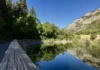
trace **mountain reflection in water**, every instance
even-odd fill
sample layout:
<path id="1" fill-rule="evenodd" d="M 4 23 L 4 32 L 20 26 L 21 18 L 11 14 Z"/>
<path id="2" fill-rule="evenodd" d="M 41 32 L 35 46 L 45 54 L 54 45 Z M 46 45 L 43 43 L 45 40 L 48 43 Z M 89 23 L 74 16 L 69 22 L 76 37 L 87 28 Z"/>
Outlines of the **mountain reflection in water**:
<path id="1" fill-rule="evenodd" d="M 26 48 L 27 52 L 27 53 L 36 65 L 38 66 L 39 70 L 97 70 L 97 69 L 93 67 L 88 65 L 89 64 L 86 64 L 82 61 L 78 59 L 73 56 L 68 52 L 66 52 L 66 49 L 69 48 L 64 45 L 36 45 L 34 46 L 30 46 Z"/>
<path id="2" fill-rule="evenodd" d="M 42 60 L 39 62 L 38 63 L 39 70 L 97 70 L 97 69 L 90 66 L 82 62 L 81 60 L 77 59 L 69 53 L 67 52 L 63 53 L 65 54 L 59 54 L 59 55 L 55 57 L 55 59 L 47 62 L 44 60 Z"/>

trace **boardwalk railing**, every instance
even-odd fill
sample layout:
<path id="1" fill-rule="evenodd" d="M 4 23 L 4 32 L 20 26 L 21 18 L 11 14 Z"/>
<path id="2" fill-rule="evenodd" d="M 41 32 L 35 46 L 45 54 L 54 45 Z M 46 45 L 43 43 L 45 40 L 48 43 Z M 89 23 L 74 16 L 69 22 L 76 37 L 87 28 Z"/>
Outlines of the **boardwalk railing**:
<path id="1" fill-rule="evenodd" d="M 35 64 L 33 64 L 33 63 L 27 55 L 23 49 L 22 49 L 17 40 L 13 40 L 15 41 L 12 41 L 8 49 L 5 53 L 5 55 L 3 59 L 0 64 L 0 70 L 37 70 L 37 66 L 36 68 Z"/>

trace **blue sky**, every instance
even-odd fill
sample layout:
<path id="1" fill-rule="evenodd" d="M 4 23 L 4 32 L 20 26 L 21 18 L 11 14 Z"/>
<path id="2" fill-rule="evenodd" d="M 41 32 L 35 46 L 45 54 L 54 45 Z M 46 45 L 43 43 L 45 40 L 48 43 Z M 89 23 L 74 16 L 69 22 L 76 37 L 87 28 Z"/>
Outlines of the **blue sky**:
<path id="1" fill-rule="evenodd" d="M 97 9 L 100 8 L 100 0 L 27 0 L 28 9 L 29 9 L 33 6 L 34 7 L 37 14 L 37 16 L 43 24 L 44 22 L 48 21 L 52 23 L 61 28 L 63 28 L 67 26 L 73 22 L 75 20 L 79 18 L 85 14 L 89 12 Z"/>

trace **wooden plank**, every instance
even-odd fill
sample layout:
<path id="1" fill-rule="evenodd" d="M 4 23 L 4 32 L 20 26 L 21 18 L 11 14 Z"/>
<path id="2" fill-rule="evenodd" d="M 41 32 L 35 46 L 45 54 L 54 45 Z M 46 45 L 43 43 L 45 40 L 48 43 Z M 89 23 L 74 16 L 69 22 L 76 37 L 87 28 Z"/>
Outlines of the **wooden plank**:
<path id="1" fill-rule="evenodd" d="M 33 63 L 30 59 L 25 52 L 21 47 L 17 41 L 18 40 L 13 40 L 15 41 L 12 41 L 8 49 L 5 53 L 5 55 L 3 59 L 0 64 L 0 70 L 37 70 L 37 66 L 36 68 L 35 64 L 33 64 Z"/>

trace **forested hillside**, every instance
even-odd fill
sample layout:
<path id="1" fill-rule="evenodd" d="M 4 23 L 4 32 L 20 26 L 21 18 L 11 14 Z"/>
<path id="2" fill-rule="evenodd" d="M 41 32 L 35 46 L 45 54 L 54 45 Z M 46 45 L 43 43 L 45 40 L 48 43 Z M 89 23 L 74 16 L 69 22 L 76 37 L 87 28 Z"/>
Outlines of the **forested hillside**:
<path id="1" fill-rule="evenodd" d="M 38 18 L 37 19 L 36 13 L 33 6 L 30 11 L 27 7 L 26 0 L 20 0 L 15 3 L 12 3 L 12 0 L 0 0 L 0 40 L 5 40 L 20 39 L 46 39 L 50 38 L 57 39 L 55 38 L 62 39 L 66 39 L 64 38 L 68 39 L 68 34 L 70 33 L 64 32 L 65 31 L 58 28 L 58 27 L 53 24 L 49 23 L 51 22 L 46 22 L 43 24 L 41 24 L 41 23 Z"/>

